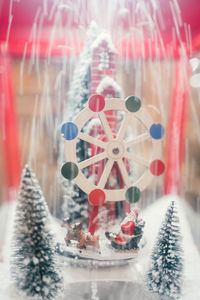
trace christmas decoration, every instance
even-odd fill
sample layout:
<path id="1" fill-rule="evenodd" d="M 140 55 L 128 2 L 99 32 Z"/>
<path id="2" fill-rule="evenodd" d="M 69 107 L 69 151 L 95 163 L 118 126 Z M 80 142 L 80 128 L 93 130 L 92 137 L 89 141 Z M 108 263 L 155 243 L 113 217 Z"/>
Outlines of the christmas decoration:
<path id="1" fill-rule="evenodd" d="M 57 268 L 56 263 L 53 242 L 53 237 L 49 230 L 48 209 L 37 180 L 34 174 L 27 164 L 23 172 L 16 210 L 15 229 L 13 239 L 13 257 L 11 263 L 11 273 L 17 287 L 25 292 L 27 296 L 34 296 L 38 299 L 56 299 L 57 294 L 61 288 L 62 280 Z"/>
<path id="2" fill-rule="evenodd" d="M 89 195 L 89 201 L 96 206 L 100 205 L 105 201 L 112 201 L 116 202 L 125 199 L 130 203 L 138 202 L 140 198 L 140 192 L 146 188 L 151 182 L 154 177 L 161 175 L 164 171 L 164 167 L 160 168 L 158 172 L 154 172 L 155 167 L 150 169 L 151 164 L 158 166 L 158 159 L 161 153 L 161 142 L 164 132 L 163 126 L 159 123 L 155 128 L 152 118 L 141 104 L 140 99 L 134 96 L 130 96 L 123 100 L 113 98 L 106 99 L 101 95 L 96 94 L 91 96 L 88 101 L 88 105 L 74 118 L 73 122 L 68 122 L 64 123 L 60 132 L 64 136 L 66 149 L 65 154 L 66 161 L 61 170 L 62 174 L 66 179 L 73 180 L 83 191 Z M 101 122 L 104 131 L 107 138 L 107 142 L 83 132 L 84 125 L 91 120 L 93 116 L 97 116 Z M 79 139 L 87 143 L 95 145 L 102 148 L 102 152 L 91 157 L 80 161 L 77 156 L 76 146 Z M 107 160 L 106 164 L 97 185 L 89 180 L 85 174 L 84 170 L 96 163 L 105 159 Z M 106 184 L 114 164 L 117 163 L 124 182 L 124 187 L 120 189 L 111 189 L 107 188 Z M 118 131 L 115 135 L 107 122 L 105 111 L 124 111 L 124 118 Z M 151 152 L 151 156 L 149 160 L 128 150 L 145 141 L 150 141 Z M 126 138 L 126 131 L 129 125 L 135 118 L 142 123 L 144 132 L 136 136 L 130 136 L 128 142 Z M 141 166 L 144 171 L 140 176 L 133 181 L 124 162 L 124 158 Z"/>
<path id="3" fill-rule="evenodd" d="M 145 224 L 146 223 L 142 220 L 144 219 L 139 218 L 139 214 L 137 210 L 133 210 L 128 214 L 127 215 L 121 224 L 119 233 L 108 232 L 104 232 L 107 239 L 111 241 L 111 244 L 113 248 L 120 250 L 126 250 L 139 249 L 138 245 L 142 237 L 143 233 L 143 228 Z"/>
<path id="4" fill-rule="evenodd" d="M 107 266 L 115 266 L 123 264 L 133 260 L 137 254 L 137 245 L 139 241 L 139 236 L 131 236 L 128 241 L 127 236 L 118 234 L 116 238 L 116 243 L 118 243 L 116 249 L 121 250 L 132 250 L 130 251 L 113 251 L 113 249 L 108 243 L 106 239 L 97 235 L 92 235 L 90 232 L 82 230 L 82 224 L 80 223 L 71 224 L 72 220 L 67 218 L 68 219 L 64 219 L 61 226 L 67 228 L 67 233 L 64 239 L 65 243 L 58 242 L 56 245 L 56 249 L 57 253 L 63 257 L 65 257 L 66 261 L 78 266 L 83 266 L 89 268 L 92 266 L 98 267 Z M 124 247 L 121 246 L 123 243 Z"/>
<path id="5" fill-rule="evenodd" d="M 82 224 L 80 223 L 76 223 L 73 225 L 70 224 L 70 219 L 64 219 L 63 222 L 62 226 L 68 225 L 67 226 L 68 230 L 67 234 L 65 238 L 65 241 L 68 247 L 72 240 L 78 242 L 76 246 L 80 249 L 86 249 L 87 246 L 91 246 L 97 249 L 100 249 L 99 241 L 99 237 L 97 234 L 96 236 L 92 235 L 91 234 L 90 232 L 86 232 L 82 231 Z"/>
<path id="6" fill-rule="evenodd" d="M 140 200 L 141 191 L 145 189 L 151 182 L 154 176 L 160 176 L 164 171 L 164 163 L 159 159 L 161 152 L 161 140 L 164 134 L 164 128 L 160 123 L 155 124 L 138 97 L 130 96 L 123 100 L 122 99 L 112 98 L 105 99 L 103 95 L 97 94 L 93 94 L 88 100 L 86 107 L 75 116 L 74 120 L 66 122 L 62 125 L 61 133 L 65 140 L 65 157 L 66 161 L 61 168 L 61 172 L 64 178 L 70 181 L 74 181 L 84 192 L 88 194 L 88 201 L 92 207 L 89 227 L 90 237 L 83 239 L 85 232 L 81 230 L 80 223 L 74 227 L 68 224 L 68 232 L 65 240 L 68 246 L 67 252 L 61 248 L 62 245 L 58 243 L 57 252 L 63 256 L 77 257 L 77 248 L 86 248 L 87 245 L 104 248 L 109 247 L 114 252 L 120 251 L 122 255 L 118 260 L 124 260 L 123 256 L 128 250 L 129 254 L 128 259 L 132 259 L 131 254 L 136 253 L 139 248 L 139 243 L 143 235 L 143 229 L 145 222 L 138 216 L 138 212 L 134 210 L 128 214 L 122 223 L 119 232 L 106 231 L 105 236 L 111 243 L 111 248 L 108 243 L 99 245 L 94 235 L 95 230 L 98 223 L 98 216 L 99 208 L 110 202 L 114 203 L 126 199 L 128 203 L 133 204 Z M 80 160 L 77 154 L 77 145 L 80 140 L 85 144 L 89 144 L 92 150 L 96 147 L 102 149 L 97 152 L 91 150 L 90 157 Z M 116 173 L 120 173 L 124 184 L 118 186 L 114 185 L 112 189 L 108 183 L 111 175 L 114 164 L 117 166 Z M 106 114 L 111 111 L 122 114 L 117 126 L 113 129 L 110 125 Z M 95 135 L 95 131 L 84 131 L 84 127 L 90 128 L 90 122 L 94 123 L 94 118 L 99 120 L 100 131 L 105 134 L 102 136 Z M 131 149 L 146 141 L 147 146 L 150 150 L 148 154 L 143 158 L 139 151 L 138 154 Z M 103 251 L 97 255 L 86 251 L 82 256 L 78 255 L 81 259 L 85 258 L 90 259 L 102 260 L 107 258 Z M 98 169 L 102 171 L 98 175 L 98 180 L 92 180 L 88 174 L 87 169 L 91 170 L 100 163 Z M 141 127 L 139 133 L 132 131 L 138 121 Z M 75 247 L 68 244 L 74 239 L 78 242 Z M 136 169 L 139 164 L 142 171 L 137 173 Z M 113 260 L 112 253 L 108 261 Z M 132 163 L 132 170 L 128 165 Z"/>
<path id="7" fill-rule="evenodd" d="M 181 238 L 179 224 L 179 220 L 177 214 L 177 209 L 173 200 L 166 213 L 165 219 L 160 230 L 158 234 L 157 241 L 152 253 L 152 258 L 151 265 L 149 271 L 147 275 L 147 280 L 148 286 L 151 291 L 160 295 L 160 297 L 167 297 L 170 299 L 179 299 L 181 292 L 182 281 L 183 275 L 183 254 L 181 244 Z"/>

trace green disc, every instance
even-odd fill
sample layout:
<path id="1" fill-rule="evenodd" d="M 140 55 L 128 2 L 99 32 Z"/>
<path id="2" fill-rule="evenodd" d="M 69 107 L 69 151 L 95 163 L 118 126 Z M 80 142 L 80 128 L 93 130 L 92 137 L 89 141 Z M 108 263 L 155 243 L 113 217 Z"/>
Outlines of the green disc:
<path id="1" fill-rule="evenodd" d="M 141 105 L 141 103 L 140 99 L 134 96 L 130 96 L 126 98 L 125 103 L 127 110 L 131 112 L 136 112 L 140 109 Z"/>
<path id="2" fill-rule="evenodd" d="M 141 192 L 139 191 L 141 190 L 134 186 L 129 188 L 128 188 L 125 194 L 126 200 L 130 203 L 135 203 L 139 201 Z"/>
<path id="3" fill-rule="evenodd" d="M 66 163 L 62 166 L 61 171 L 62 175 L 67 179 L 72 180 L 77 176 L 79 171 L 77 166 L 76 164 L 71 162 L 68 162 Z"/>

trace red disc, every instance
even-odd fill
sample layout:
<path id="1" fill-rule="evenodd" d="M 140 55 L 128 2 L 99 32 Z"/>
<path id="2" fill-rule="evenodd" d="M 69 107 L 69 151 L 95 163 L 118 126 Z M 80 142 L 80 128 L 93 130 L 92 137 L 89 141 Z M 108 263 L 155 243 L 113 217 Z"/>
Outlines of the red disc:
<path id="1" fill-rule="evenodd" d="M 152 161 L 150 165 L 150 169 L 151 173 L 155 176 L 160 176 L 165 171 L 165 167 L 164 163 L 160 160 L 155 160 L 153 161 Z"/>
<path id="2" fill-rule="evenodd" d="M 105 106 L 105 100 L 103 96 L 98 94 L 96 94 L 92 95 L 89 99 L 89 101 L 88 105 L 91 111 L 92 110 L 94 112 L 99 112 L 103 110 Z"/>
<path id="3" fill-rule="evenodd" d="M 102 205 L 105 201 L 105 195 L 104 191 L 103 191 L 100 189 L 95 189 L 91 191 L 89 195 L 89 199 L 90 203 L 96 206 L 98 206 Z"/>

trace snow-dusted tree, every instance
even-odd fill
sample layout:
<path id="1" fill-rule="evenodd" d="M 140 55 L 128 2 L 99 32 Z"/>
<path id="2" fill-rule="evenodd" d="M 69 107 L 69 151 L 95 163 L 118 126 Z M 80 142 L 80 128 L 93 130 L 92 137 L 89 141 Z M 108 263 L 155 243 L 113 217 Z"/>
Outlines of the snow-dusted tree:
<path id="1" fill-rule="evenodd" d="M 86 41 L 82 52 L 80 55 L 79 61 L 75 69 L 70 88 L 68 101 L 68 105 L 64 119 L 63 123 L 70 120 L 82 110 L 85 106 L 88 100 L 90 91 L 90 67 L 92 56 L 92 51 L 91 46 L 96 38 L 98 34 L 98 26 L 92 21 L 87 32 Z M 63 217 L 70 217 L 76 221 L 82 222 L 84 224 L 88 224 L 88 196 L 75 184 L 71 182 L 65 180 L 62 185 L 63 187 L 64 198 L 63 200 L 62 211 Z M 78 140 L 76 149 L 76 153 L 78 160 L 85 160 L 88 156 L 88 151 L 86 143 L 82 140 Z M 59 165 L 63 163 L 64 155 L 63 140 L 60 149 L 59 161 L 60 161 Z M 87 175 L 87 170 L 82 170 L 86 177 Z"/>
<path id="2" fill-rule="evenodd" d="M 173 200 L 169 207 L 168 207 L 164 221 L 158 234 L 157 240 L 152 252 L 151 263 L 149 271 L 147 275 L 147 283 L 150 290 L 154 292 L 159 294 L 160 299 L 179 299 L 181 292 L 182 281 L 183 275 L 183 251 L 181 245 L 181 238 L 178 215 L 177 214 L 177 209 Z"/>
<path id="3" fill-rule="evenodd" d="M 56 299 L 56 296 L 59 292 L 62 285 L 62 279 L 59 273 L 55 257 L 53 241 L 53 237 L 50 232 L 49 223 L 49 214 L 47 206 L 36 177 L 27 164 L 23 171 L 16 209 L 16 216 L 14 226 L 15 226 L 13 240 L 13 254 L 11 262 L 11 274 L 18 289 L 23 290 L 27 296 L 32 296 L 38 299 Z"/>
<path id="4" fill-rule="evenodd" d="M 90 25 L 86 34 L 86 38 L 84 47 L 80 55 L 79 60 L 74 71 L 71 84 L 70 86 L 68 102 L 67 116 L 66 117 L 70 115 L 71 118 L 75 115 L 81 110 L 82 110 L 85 105 L 86 104 L 89 97 L 90 89 L 90 65 L 92 61 L 92 50 L 91 46 L 98 36 L 99 30 L 95 22 L 93 20 Z"/>
<path id="5" fill-rule="evenodd" d="M 69 217 L 72 221 L 81 222 L 86 228 L 88 221 L 88 198 L 85 193 L 84 193 L 71 181 L 66 180 L 63 184 L 64 190 L 65 191 L 63 204 L 62 205 L 63 216 L 64 218 Z"/>

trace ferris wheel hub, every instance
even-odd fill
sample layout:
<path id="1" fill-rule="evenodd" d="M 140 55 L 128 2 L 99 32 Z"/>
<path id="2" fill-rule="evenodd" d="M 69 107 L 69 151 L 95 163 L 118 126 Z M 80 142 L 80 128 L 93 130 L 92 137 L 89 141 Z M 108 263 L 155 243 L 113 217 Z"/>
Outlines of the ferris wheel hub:
<path id="1" fill-rule="evenodd" d="M 119 154 L 120 151 L 119 148 L 115 148 L 112 150 L 113 154 L 117 155 L 118 154 Z"/>
<path id="2" fill-rule="evenodd" d="M 111 141 L 113 142 L 109 142 L 106 150 L 107 150 L 108 159 L 109 158 L 116 160 L 117 160 L 122 158 L 125 151 L 124 145 L 121 142 L 117 141 Z"/>

